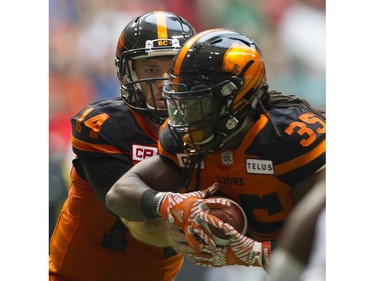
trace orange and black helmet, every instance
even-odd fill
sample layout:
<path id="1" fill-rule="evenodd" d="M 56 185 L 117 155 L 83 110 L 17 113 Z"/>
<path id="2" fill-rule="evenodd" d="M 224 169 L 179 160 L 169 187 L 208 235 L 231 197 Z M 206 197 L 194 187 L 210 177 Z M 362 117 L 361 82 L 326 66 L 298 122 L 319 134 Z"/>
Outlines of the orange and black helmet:
<path id="1" fill-rule="evenodd" d="M 115 64 L 117 68 L 117 75 L 121 85 L 121 96 L 125 103 L 136 110 L 149 113 L 153 120 L 161 123 L 166 119 L 167 115 L 166 109 L 150 108 L 147 104 L 138 82 L 147 82 L 139 80 L 132 68 L 132 60 L 143 58 L 159 57 L 164 56 L 175 56 L 186 40 L 195 34 L 194 28 L 184 19 L 170 12 L 162 11 L 153 11 L 137 17 L 128 23 L 121 33 L 118 39 L 115 57 Z M 154 78 L 147 81 L 150 83 L 156 80 L 167 79 L 165 78 Z"/>
<path id="2" fill-rule="evenodd" d="M 171 130 L 177 133 L 189 150 L 193 152 L 213 150 L 223 145 L 232 134 L 237 131 L 245 117 L 254 110 L 258 100 L 268 89 L 265 66 L 261 50 L 253 40 L 240 33 L 227 29 L 218 28 L 204 31 L 189 39 L 174 58 L 169 81 L 164 88 L 163 94 L 166 99 L 170 118 L 169 123 Z"/>

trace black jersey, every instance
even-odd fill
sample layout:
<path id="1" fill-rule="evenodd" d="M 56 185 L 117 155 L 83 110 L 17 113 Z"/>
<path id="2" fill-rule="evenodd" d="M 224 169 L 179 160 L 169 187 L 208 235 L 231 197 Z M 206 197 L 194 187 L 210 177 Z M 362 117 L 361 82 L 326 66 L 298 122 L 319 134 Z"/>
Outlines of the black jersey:
<path id="1" fill-rule="evenodd" d="M 123 101 L 118 97 L 97 101 L 90 104 L 78 113 L 71 119 L 72 129 L 72 138 L 73 150 L 77 157 L 73 164 L 78 174 L 84 179 L 89 180 L 94 189 L 104 195 L 114 183 L 132 166 L 136 163 L 146 158 L 157 154 L 157 134 L 150 129 L 145 122 L 144 117 L 138 113 L 125 106 Z"/>
<path id="2" fill-rule="evenodd" d="M 258 241 L 274 239 L 279 235 L 283 224 L 295 204 L 292 192 L 295 186 L 309 177 L 325 165 L 326 126 L 324 118 L 314 113 L 304 106 L 292 106 L 284 108 L 273 108 L 268 112 L 269 118 L 264 114 L 256 121 L 237 148 L 231 149 L 222 148 L 214 152 L 208 153 L 197 163 L 191 162 L 189 166 L 200 167 L 194 169 L 187 190 L 202 189 L 206 188 L 215 182 L 219 183 L 218 193 L 239 202 L 246 212 L 249 224 L 248 235 Z M 159 140 L 159 153 L 167 164 L 172 162 L 183 171 L 188 159 L 181 144 L 174 138 L 166 122 L 161 129 Z M 279 130 L 281 136 L 277 136 L 274 126 Z"/>
<path id="3" fill-rule="evenodd" d="M 72 138 L 73 150 L 77 156 L 70 174 L 71 185 L 69 191 L 69 196 L 63 206 L 50 243 L 50 261 L 49 265 L 50 275 L 63 276 L 71 280 L 153 280 L 172 280 L 182 266 L 183 258 L 170 247 L 164 248 L 155 247 L 139 241 L 132 236 L 128 228 L 122 223 L 120 219 L 105 207 L 105 195 L 110 187 L 134 164 L 150 156 L 157 154 L 157 135 L 147 127 L 143 118 L 140 114 L 130 110 L 119 97 L 93 102 L 72 118 Z"/>

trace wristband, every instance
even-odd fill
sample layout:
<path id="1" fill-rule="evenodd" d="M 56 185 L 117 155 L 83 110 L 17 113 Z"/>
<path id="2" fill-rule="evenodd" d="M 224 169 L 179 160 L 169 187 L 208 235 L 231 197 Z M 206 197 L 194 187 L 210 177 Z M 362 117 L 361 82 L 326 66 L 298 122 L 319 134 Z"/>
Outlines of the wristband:
<path id="1" fill-rule="evenodd" d="M 141 206 L 143 214 L 147 219 L 153 219 L 158 218 L 160 217 L 159 212 L 160 206 L 166 194 L 167 193 L 161 192 L 159 192 L 152 189 L 148 189 L 142 194 L 141 201 Z"/>

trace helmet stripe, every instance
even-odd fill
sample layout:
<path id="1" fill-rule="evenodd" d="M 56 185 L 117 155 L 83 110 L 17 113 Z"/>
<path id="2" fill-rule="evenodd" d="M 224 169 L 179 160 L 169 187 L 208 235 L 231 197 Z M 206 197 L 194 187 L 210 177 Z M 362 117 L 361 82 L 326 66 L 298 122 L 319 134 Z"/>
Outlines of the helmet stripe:
<path id="1" fill-rule="evenodd" d="M 166 17 L 163 11 L 158 11 L 156 13 L 155 11 L 157 24 L 157 29 L 158 39 L 161 39 L 168 38 L 168 33 L 167 28 Z"/>
<path id="2" fill-rule="evenodd" d="M 212 32 L 213 31 L 217 29 L 211 29 L 200 33 L 190 38 L 183 46 L 180 50 L 175 60 L 175 62 L 173 68 L 173 74 L 178 76 L 177 77 L 173 77 L 173 83 L 179 83 L 179 79 L 178 75 L 180 75 L 181 67 L 186 54 L 192 45 L 196 42 L 202 37 L 208 33 Z"/>

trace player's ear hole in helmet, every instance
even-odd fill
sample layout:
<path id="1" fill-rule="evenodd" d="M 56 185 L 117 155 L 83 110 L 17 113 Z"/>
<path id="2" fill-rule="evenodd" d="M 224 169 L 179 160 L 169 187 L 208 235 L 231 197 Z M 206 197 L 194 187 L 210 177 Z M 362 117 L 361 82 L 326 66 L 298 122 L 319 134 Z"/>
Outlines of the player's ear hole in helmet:
<path id="1" fill-rule="evenodd" d="M 184 143 L 190 153 L 200 152 L 213 150 L 223 145 L 228 138 L 238 130 L 246 117 L 256 108 L 258 99 L 268 90 L 265 67 L 261 50 L 253 40 L 237 32 L 227 29 L 211 29 L 200 33 L 188 40 L 174 59 L 171 71 L 171 76 L 164 89 L 163 94 L 167 100 L 167 105 L 170 118 L 169 125 L 171 129 Z"/>
<path id="2" fill-rule="evenodd" d="M 117 75 L 120 82 L 121 96 L 123 100 L 127 105 L 136 110 L 141 112 L 156 122 L 162 124 L 168 116 L 165 103 L 161 106 L 157 105 L 155 89 L 154 85 L 164 80 L 168 80 L 168 77 L 159 76 L 142 79 L 138 78 L 134 69 L 134 64 L 135 60 L 158 58 L 168 57 L 172 59 L 177 53 L 186 40 L 195 34 L 194 28 L 184 19 L 172 13 L 164 11 L 154 11 L 142 15 L 130 21 L 121 33 L 118 39 L 116 51 L 115 62 L 117 69 Z M 148 103 L 146 93 L 151 96 Z"/>

